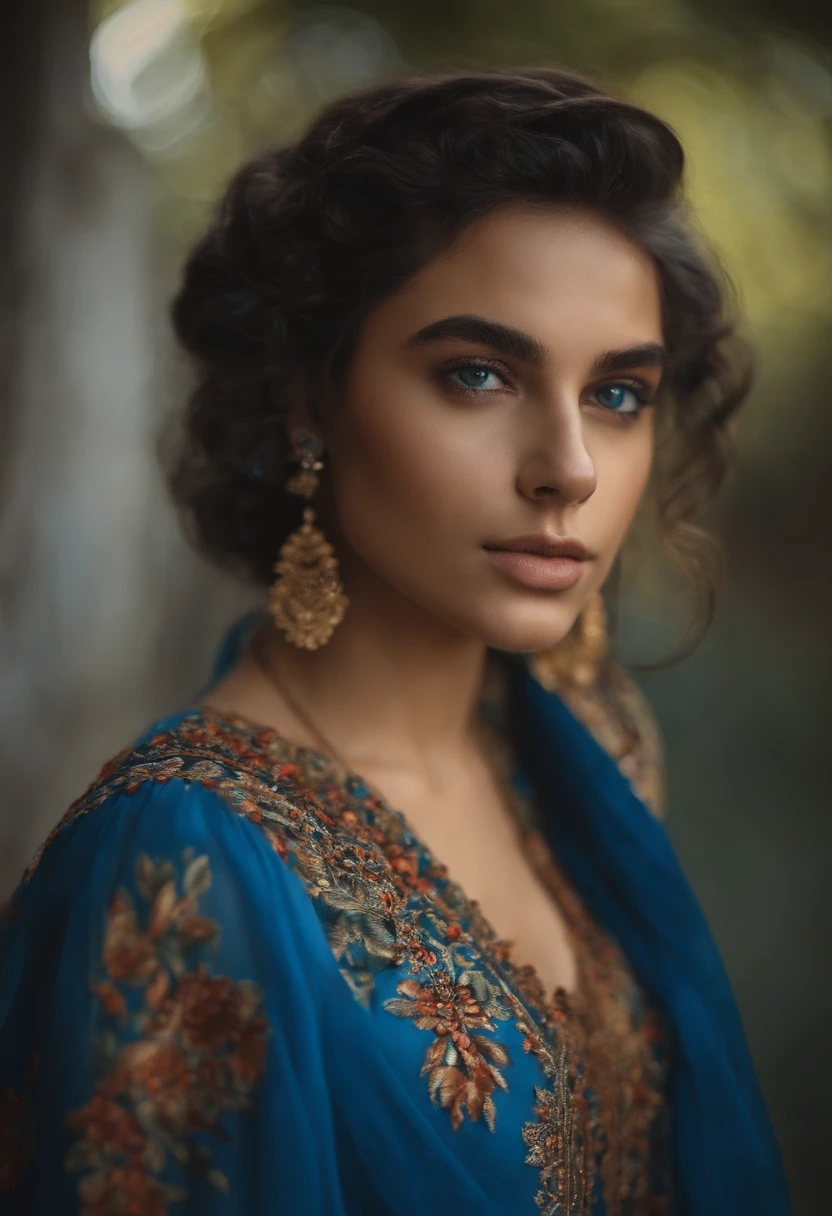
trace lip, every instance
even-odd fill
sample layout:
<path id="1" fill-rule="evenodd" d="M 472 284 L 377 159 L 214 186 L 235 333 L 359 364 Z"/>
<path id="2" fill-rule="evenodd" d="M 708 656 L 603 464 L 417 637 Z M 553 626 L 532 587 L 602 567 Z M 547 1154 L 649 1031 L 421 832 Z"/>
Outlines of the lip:
<path id="1" fill-rule="evenodd" d="M 487 550 L 493 550 L 531 553 L 549 557 L 568 557 L 578 560 L 587 560 L 592 556 L 586 545 L 576 537 L 561 537 L 539 533 L 518 537 L 484 546 Z"/>
<path id="2" fill-rule="evenodd" d="M 537 534 L 530 536 L 515 538 L 500 545 L 483 546 L 492 564 L 521 584 L 538 589 L 551 590 L 565 590 L 575 585 L 580 579 L 583 572 L 583 563 L 592 556 L 586 546 L 578 538 L 564 537 L 559 538 Z"/>

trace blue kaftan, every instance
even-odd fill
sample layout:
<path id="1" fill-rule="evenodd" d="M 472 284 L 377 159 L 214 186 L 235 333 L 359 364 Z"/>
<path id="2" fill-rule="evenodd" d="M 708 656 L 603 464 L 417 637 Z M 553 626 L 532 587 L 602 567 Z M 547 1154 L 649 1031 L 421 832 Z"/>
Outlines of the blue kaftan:
<path id="1" fill-rule="evenodd" d="M 10 1213 L 175 1216 L 555 1216 L 676 1213 L 693 1216 L 785 1216 L 789 1202 L 777 1151 L 721 960 L 664 830 L 617 764 L 558 696 L 542 687 L 521 657 L 489 652 L 501 694 L 481 702 L 504 756 L 529 854 L 563 910 L 580 961 L 577 991 L 547 998 L 532 968 L 523 967 L 399 813 L 355 774 L 343 774 L 328 758 L 245 721 L 189 706 L 151 725 L 134 744 L 110 761 L 53 832 L 4 910 L 0 934 L 0 1201 Z M 214 670 L 221 675 L 246 637 L 249 619 L 228 636 Z"/>

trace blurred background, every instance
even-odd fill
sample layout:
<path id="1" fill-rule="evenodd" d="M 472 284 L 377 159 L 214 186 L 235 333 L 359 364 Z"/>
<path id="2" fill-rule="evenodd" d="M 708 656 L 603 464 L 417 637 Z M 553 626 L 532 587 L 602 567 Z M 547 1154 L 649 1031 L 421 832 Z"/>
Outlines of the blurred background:
<path id="1" fill-rule="evenodd" d="M 656 709 L 666 745 L 670 833 L 724 952 L 789 1172 L 797 1216 L 830 1211 L 822 1170 L 832 1131 L 830 840 L 826 725 L 831 654 L 829 521 L 832 516 L 832 11 L 809 0 L 380 0 L 343 6 L 267 0 L 32 0 L 4 12 L 0 45 L 0 308 L 0 899 L 7 893 L 44 834 L 107 759 L 152 719 L 175 708 L 200 685 L 222 629 L 253 601 L 251 593 L 209 569 L 187 548 L 166 497 L 156 453 L 160 427 L 185 398 L 189 376 L 173 345 L 166 312 L 184 254 L 227 176 L 247 154 L 294 136 L 321 104 L 363 81 L 412 69 L 558 64 L 592 75 L 654 109 L 675 126 L 689 152 L 688 188 L 703 230 L 737 281 L 761 362 L 756 387 L 737 428 L 740 461 L 712 519 L 727 548 L 727 580 L 715 625 L 693 656 L 674 667 L 637 676 Z M 683 624 L 675 591 L 647 561 L 628 589 L 620 636 L 624 660 L 649 661 L 670 650 Z"/>

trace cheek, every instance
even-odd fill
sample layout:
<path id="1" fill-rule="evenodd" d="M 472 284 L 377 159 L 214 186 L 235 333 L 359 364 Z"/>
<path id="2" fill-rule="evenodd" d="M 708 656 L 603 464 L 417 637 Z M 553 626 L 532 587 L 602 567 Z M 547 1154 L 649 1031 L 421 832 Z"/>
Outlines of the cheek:
<path id="1" fill-rule="evenodd" d="M 648 482 L 652 466 L 654 450 L 652 416 L 647 413 L 635 434 L 617 437 L 619 442 L 608 442 L 596 455 L 597 489 L 587 506 L 592 508 L 599 534 L 599 543 L 609 546 L 619 545 L 632 523 Z"/>
<path id="2" fill-rule="evenodd" d="M 332 483 L 340 529 L 350 546 L 367 558 L 418 561 L 420 552 L 433 552 L 464 520 L 474 524 L 482 501 L 476 485 L 478 466 L 476 447 L 462 428 L 448 427 L 427 402 L 397 395 L 392 409 L 387 394 L 382 402 L 364 393 L 361 408 L 345 410 L 333 443 Z"/>

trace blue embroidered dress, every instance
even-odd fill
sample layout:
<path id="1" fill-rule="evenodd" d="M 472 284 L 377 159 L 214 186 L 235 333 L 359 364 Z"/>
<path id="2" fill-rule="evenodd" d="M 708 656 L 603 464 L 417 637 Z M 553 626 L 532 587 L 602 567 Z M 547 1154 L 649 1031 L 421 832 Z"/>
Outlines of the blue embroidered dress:
<path id="1" fill-rule="evenodd" d="M 597 738 L 612 715 L 584 724 L 515 657 L 491 651 L 481 710 L 514 795 L 518 831 L 569 925 L 579 964 L 577 991 L 547 998 L 532 967 L 524 967 L 395 808 L 332 760 L 254 724 L 190 706 L 154 724 L 106 766 L 53 832 L 4 910 L 0 939 L 0 1191 L 11 1212 L 45 1215 L 252 1216 L 533 1216 L 786 1213 L 788 1202 L 779 1160 L 721 964 L 660 824 Z M 250 621 L 231 633 L 214 669 L 219 676 L 244 640 Z"/>

